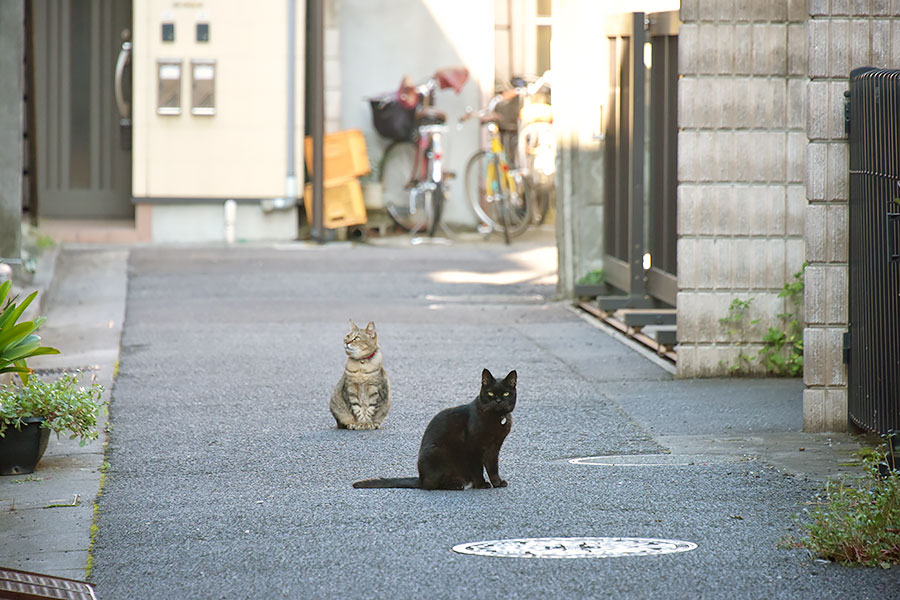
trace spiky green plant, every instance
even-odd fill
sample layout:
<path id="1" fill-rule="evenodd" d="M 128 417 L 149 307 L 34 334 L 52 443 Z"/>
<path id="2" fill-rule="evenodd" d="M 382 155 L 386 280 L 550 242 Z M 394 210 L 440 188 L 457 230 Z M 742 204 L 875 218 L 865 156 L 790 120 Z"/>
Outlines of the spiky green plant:
<path id="1" fill-rule="evenodd" d="M 4 306 L 0 312 L 0 373 L 17 373 L 24 384 L 27 384 L 31 370 L 27 367 L 26 360 L 36 356 L 60 353 L 57 349 L 41 345 L 41 338 L 34 332 L 45 322 L 45 317 L 39 317 L 33 320 L 18 322 L 19 318 L 37 295 L 37 290 L 17 305 L 16 301 L 17 297 L 7 298 L 11 289 L 12 282 L 8 280 L 0 284 L 0 306 Z"/>

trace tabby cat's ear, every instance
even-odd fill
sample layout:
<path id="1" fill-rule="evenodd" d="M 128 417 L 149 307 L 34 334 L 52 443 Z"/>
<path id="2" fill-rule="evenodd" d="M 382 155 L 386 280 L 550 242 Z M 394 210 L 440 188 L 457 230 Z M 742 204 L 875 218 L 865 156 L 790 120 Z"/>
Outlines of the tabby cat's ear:
<path id="1" fill-rule="evenodd" d="M 351 320 L 350 318 L 349 323 L 350 321 L 351 331 L 355 331 L 354 332 L 359 330 L 358 326 Z"/>
<path id="2" fill-rule="evenodd" d="M 366 328 L 366 332 L 371 335 L 374 336 L 376 332 L 375 331 L 375 326 L 374 322 L 370 321 L 367 325 Z"/>
<path id="3" fill-rule="evenodd" d="M 504 379 L 504 383 L 510 387 L 515 387 L 517 380 L 517 374 L 516 370 L 512 370 Z"/>
<path id="4" fill-rule="evenodd" d="M 484 368 L 482 375 L 482 386 L 487 386 L 493 384 L 495 381 L 495 379 L 487 368 Z"/>

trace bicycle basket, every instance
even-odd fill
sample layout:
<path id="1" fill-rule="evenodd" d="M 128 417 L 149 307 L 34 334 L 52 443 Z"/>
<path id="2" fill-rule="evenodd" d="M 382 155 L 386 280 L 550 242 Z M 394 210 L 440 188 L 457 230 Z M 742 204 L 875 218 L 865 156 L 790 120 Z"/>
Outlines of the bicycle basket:
<path id="1" fill-rule="evenodd" d="M 415 130 L 415 107 L 410 109 L 394 98 L 377 98 L 370 100 L 373 118 L 373 123 L 378 133 L 387 138 L 400 141 L 411 140 Z"/>

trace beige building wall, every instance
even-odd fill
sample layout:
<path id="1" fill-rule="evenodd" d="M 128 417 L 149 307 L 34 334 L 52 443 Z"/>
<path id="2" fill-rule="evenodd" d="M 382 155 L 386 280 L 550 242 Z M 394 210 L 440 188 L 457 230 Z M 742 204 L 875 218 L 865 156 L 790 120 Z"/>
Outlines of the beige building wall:
<path id="1" fill-rule="evenodd" d="M 848 89 L 849 74 L 852 69 L 864 66 L 900 69 L 900 3 L 896 0 L 874 0 L 867 2 L 808 0 L 809 20 L 807 25 L 809 45 L 808 131 L 805 222 L 806 257 L 810 264 L 806 271 L 805 306 L 807 325 L 804 334 L 804 379 L 807 387 L 803 396 L 804 431 L 840 431 L 848 428 L 847 369 L 842 360 L 842 337 L 848 326 L 848 246 L 849 148 L 844 130 L 844 91 Z"/>
<path id="2" fill-rule="evenodd" d="M 777 295 L 801 268 L 805 257 L 803 220 L 805 204 L 807 12 L 805 0 L 755 0 L 751 2 L 683 0 L 681 6 L 682 25 L 679 36 L 679 98 L 678 277 L 677 318 L 679 339 L 677 369 L 679 377 L 721 376 L 734 372 L 762 372 L 758 361 L 740 361 L 741 354 L 756 357 L 769 326 L 784 327 L 778 315 L 785 312 L 785 301 Z M 741 329 L 721 323 L 734 299 L 752 300 Z"/>
<path id="3" fill-rule="evenodd" d="M 205 0 L 190 3 L 162 0 L 134 2 L 133 110 L 134 132 L 133 163 L 133 195 L 137 198 L 272 198 L 284 196 L 286 167 L 286 32 L 287 2 L 236 3 L 223 0 Z M 167 116 L 156 114 L 157 58 L 182 59 L 182 114 Z M 212 116 L 191 115 L 191 59 L 216 59 L 216 114 Z M 304 26 L 305 2 L 297 0 L 296 171 L 302 179 L 303 170 Z M 195 42 L 195 25 L 199 20 L 209 22 L 211 31 L 209 43 Z M 160 32 L 162 21 L 175 23 L 175 42 L 162 42 Z"/>

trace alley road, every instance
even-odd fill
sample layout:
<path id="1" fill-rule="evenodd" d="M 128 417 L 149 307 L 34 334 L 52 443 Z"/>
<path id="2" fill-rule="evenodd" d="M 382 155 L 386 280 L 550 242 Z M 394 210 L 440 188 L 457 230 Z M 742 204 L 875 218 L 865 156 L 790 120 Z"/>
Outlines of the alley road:
<path id="1" fill-rule="evenodd" d="M 513 245 L 268 247 L 227 249 L 137 248 L 131 251 L 126 315 L 118 375 L 110 410 L 111 431 L 93 555 L 93 577 L 101 600 L 156 598 L 663 598 L 887 598 L 898 589 L 898 571 L 851 569 L 813 562 L 805 552 L 776 546 L 815 489 L 814 483 L 753 460 L 722 460 L 644 467 L 571 464 L 569 458 L 604 455 L 652 458 L 667 451 L 634 413 L 651 413 L 670 398 L 710 407 L 708 417 L 683 418 L 686 428 L 730 419 L 730 430 L 783 427 L 766 409 L 746 419 L 746 407 L 799 403 L 798 382 L 679 382 L 654 363 L 584 321 L 555 298 L 553 248 L 521 243 Z M 518 399 L 513 428 L 500 455 L 500 471 L 510 487 L 460 492 L 352 489 L 351 482 L 368 476 L 415 476 L 416 453 L 425 424 L 439 409 L 473 400 L 484 366 L 497 375 L 518 369 Z M 342 342 L 350 317 L 359 325 L 374 320 L 393 389 L 393 406 L 381 430 L 370 432 L 337 431 L 327 403 L 344 365 Z M 482 557 L 455 553 L 450 548 L 468 542 L 551 535 L 657 538 L 693 542 L 697 549 L 674 554 L 612 558 L 554 559 Z M 669 420 L 666 435 L 678 434 L 681 417 Z"/>

